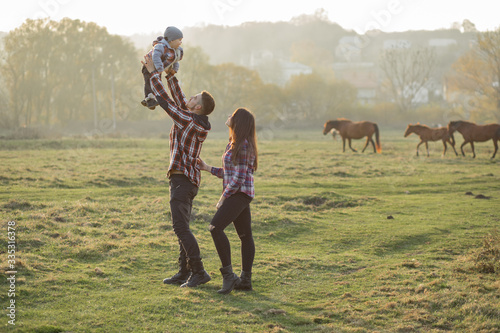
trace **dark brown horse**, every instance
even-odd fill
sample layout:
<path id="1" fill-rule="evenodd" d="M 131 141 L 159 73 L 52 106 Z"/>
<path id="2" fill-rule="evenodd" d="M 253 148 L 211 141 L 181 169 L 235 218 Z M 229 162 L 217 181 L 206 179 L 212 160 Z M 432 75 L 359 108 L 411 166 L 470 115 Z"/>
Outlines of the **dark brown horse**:
<path id="1" fill-rule="evenodd" d="M 373 146 L 374 152 L 381 152 L 381 147 L 379 137 L 379 131 L 378 127 L 376 123 L 366 121 L 356 122 L 343 118 L 340 118 L 335 120 L 330 120 L 325 123 L 323 133 L 325 135 L 331 131 L 332 129 L 336 129 L 339 133 L 343 141 L 343 152 L 345 152 L 345 148 L 346 138 L 348 141 L 349 147 L 352 151 L 356 152 L 356 150 L 352 148 L 351 143 L 351 139 L 360 139 L 366 136 L 367 138 L 366 143 L 362 151 L 363 153 L 371 141 Z M 376 140 L 376 145 L 372 138 L 373 134 L 375 134 Z"/>
<path id="2" fill-rule="evenodd" d="M 413 125 L 409 124 L 405 132 L 404 137 L 406 137 L 413 133 L 419 136 L 421 141 L 419 143 L 416 148 L 416 155 L 419 156 L 419 146 L 424 143 L 426 147 L 427 152 L 427 156 L 429 156 L 428 141 L 435 141 L 442 140 L 444 146 L 443 157 L 447 150 L 447 142 L 449 143 L 455 152 L 458 157 L 455 147 L 455 141 L 453 135 L 450 135 L 446 127 L 432 128 L 425 125 L 417 124 Z"/>
<path id="3" fill-rule="evenodd" d="M 463 148 L 467 143 L 470 143 L 472 150 L 474 159 L 476 157 L 475 152 L 474 146 L 474 142 L 484 142 L 492 139 L 494 146 L 494 152 L 491 158 L 493 159 L 497 153 L 498 147 L 498 141 L 500 141 L 500 124 L 496 124 L 478 125 L 474 123 L 466 121 L 451 121 L 448 125 L 448 131 L 451 136 L 455 130 L 462 134 L 464 141 L 461 146 L 461 150 L 463 157 L 465 154 Z"/>

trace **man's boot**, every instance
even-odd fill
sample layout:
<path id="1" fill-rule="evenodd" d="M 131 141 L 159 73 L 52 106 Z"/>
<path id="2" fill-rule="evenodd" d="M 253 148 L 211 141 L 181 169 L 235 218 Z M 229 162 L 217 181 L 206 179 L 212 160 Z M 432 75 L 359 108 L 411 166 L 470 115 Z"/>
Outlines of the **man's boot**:
<path id="1" fill-rule="evenodd" d="M 242 271 L 240 278 L 240 281 L 236 283 L 234 289 L 237 290 L 245 290 L 249 291 L 253 290 L 251 280 L 252 274 L 253 273 L 249 272 Z"/>
<path id="2" fill-rule="evenodd" d="M 211 279 L 210 275 L 205 271 L 201 259 L 188 259 L 188 264 L 191 269 L 192 273 L 187 281 L 180 286 L 183 287 L 195 287 L 199 285 L 204 284 L 210 281 Z"/>
<path id="3" fill-rule="evenodd" d="M 190 269 L 188 268 L 187 259 L 185 256 L 181 256 L 178 261 L 179 263 L 179 271 L 175 275 L 170 278 L 167 278 L 163 280 L 164 285 L 165 284 L 176 285 L 181 285 L 185 283 L 188 279 L 191 273 Z"/>
<path id="4" fill-rule="evenodd" d="M 232 269 L 232 265 L 228 265 L 228 266 L 221 268 L 220 269 L 221 273 L 223 277 L 223 282 L 222 289 L 218 290 L 219 295 L 220 294 L 227 294 L 231 292 L 234 288 L 235 284 L 240 280 L 238 276 L 234 273 Z"/>

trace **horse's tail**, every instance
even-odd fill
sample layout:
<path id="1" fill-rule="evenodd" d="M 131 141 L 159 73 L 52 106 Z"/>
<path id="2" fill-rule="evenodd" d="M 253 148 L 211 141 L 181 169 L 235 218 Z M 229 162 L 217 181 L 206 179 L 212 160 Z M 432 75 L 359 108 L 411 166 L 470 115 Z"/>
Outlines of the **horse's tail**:
<path id="1" fill-rule="evenodd" d="M 374 123 L 375 132 L 376 140 L 376 149 L 379 154 L 380 152 L 381 154 L 382 150 L 380 142 L 380 138 L 378 125 Z"/>
<path id="2" fill-rule="evenodd" d="M 456 144 L 453 133 L 449 133 L 449 135 L 451 142 L 453 146 Z"/>

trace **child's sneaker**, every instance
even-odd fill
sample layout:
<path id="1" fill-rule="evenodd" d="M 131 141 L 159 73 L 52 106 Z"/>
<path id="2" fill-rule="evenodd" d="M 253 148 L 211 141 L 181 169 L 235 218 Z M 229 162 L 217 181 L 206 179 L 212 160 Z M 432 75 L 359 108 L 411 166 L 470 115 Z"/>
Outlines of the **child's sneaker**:
<path id="1" fill-rule="evenodd" d="M 149 93 L 147 97 L 143 100 L 141 102 L 142 105 L 149 108 L 149 109 L 154 110 L 157 105 L 159 105 L 159 104 L 156 100 L 154 95 L 151 93 Z"/>
<path id="2" fill-rule="evenodd" d="M 154 110 L 156 106 L 160 105 L 159 104 L 156 99 L 152 98 L 154 99 L 151 99 L 147 100 L 147 106 L 150 110 Z"/>

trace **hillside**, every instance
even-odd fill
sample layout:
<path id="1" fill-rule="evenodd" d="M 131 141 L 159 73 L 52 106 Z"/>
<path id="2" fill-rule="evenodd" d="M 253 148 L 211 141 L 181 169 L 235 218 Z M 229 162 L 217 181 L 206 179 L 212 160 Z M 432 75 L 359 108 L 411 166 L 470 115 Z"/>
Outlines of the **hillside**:
<path id="1" fill-rule="evenodd" d="M 284 84 L 293 75 L 314 71 L 327 72 L 346 65 L 359 70 L 367 65 L 377 72 L 379 67 L 378 62 L 384 50 L 393 47 L 403 45 L 425 47 L 433 47 L 436 51 L 438 66 L 433 76 L 436 82 L 441 82 L 451 66 L 460 56 L 469 50 L 471 43 L 476 37 L 474 32 L 462 32 L 457 29 L 447 29 L 432 31 L 414 31 L 387 33 L 379 31 L 371 31 L 363 35 L 343 28 L 339 25 L 319 17 L 305 16 L 286 22 L 250 22 L 234 27 L 212 25 L 184 28 L 184 47 L 199 47 L 208 55 L 211 64 L 232 63 L 256 70 L 266 82 Z M 128 38 L 140 49 L 147 49 L 154 38 L 162 32 L 145 35 L 135 35 Z M 277 68 L 281 68 L 281 76 L 269 74 Z"/>

